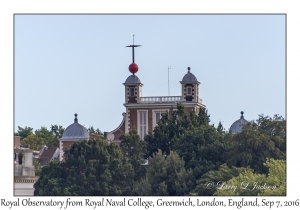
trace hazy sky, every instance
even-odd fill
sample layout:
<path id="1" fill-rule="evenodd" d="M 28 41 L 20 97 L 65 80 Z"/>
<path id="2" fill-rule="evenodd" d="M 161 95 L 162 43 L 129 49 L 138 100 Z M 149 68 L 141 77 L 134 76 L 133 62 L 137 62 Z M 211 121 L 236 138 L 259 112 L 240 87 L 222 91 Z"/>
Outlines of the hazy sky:
<path id="1" fill-rule="evenodd" d="M 187 71 L 187 67 L 191 67 L 191 71 L 201 83 L 200 88 L 200 97 L 207 108 L 212 123 L 216 124 L 221 121 L 227 131 L 233 122 L 240 118 L 240 111 L 244 111 L 245 120 L 256 120 L 259 114 L 270 115 L 279 114 L 285 117 L 285 38 L 285 15 L 279 15 L 15 15 L 15 73 L 15 128 L 29 126 L 35 129 L 45 126 L 49 128 L 53 123 L 66 127 L 74 121 L 74 113 L 78 113 L 79 123 L 87 127 L 92 126 L 103 131 L 111 131 L 119 125 L 122 119 L 122 114 L 125 110 L 124 104 L 124 82 L 130 74 L 128 67 L 132 60 L 131 49 L 124 47 L 133 43 L 131 34 L 135 34 L 135 43 L 143 46 L 136 49 L 135 61 L 139 66 L 138 76 L 143 84 L 143 96 L 168 96 L 168 66 L 170 66 L 170 96 L 181 96 L 180 82 Z"/>

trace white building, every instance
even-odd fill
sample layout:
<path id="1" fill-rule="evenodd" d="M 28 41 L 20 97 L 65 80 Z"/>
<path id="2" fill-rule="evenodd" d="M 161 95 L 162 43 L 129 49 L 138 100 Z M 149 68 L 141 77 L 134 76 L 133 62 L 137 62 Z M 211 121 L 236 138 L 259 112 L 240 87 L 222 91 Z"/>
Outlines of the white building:
<path id="1" fill-rule="evenodd" d="M 35 175 L 35 169 L 33 165 L 33 150 L 25 148 L 15 148 L 14 151 L 14 196 L 33 196 L 34 194 L 34 185 L 36 181 L 37 181 L 39 177 Z"/>

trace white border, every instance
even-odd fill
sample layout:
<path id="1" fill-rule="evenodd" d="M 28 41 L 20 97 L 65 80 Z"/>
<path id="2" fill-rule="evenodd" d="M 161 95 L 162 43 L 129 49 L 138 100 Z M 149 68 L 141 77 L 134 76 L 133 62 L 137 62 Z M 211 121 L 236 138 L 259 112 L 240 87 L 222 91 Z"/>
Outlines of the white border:
<path id="1" fill-rule="evenodd" d="M 72 0 L 74 1 L 66 0 L 65 1 L 55 0 L 49 2 L 37 0 L 1 0 L 0 5 L 0 22 L 1 26 L 0 41 L 0 56 L 1 60 L 0 83 L 0 96 L 2 102 L 0 112 L 1 120 L 0 125 L 3 132 L 1 138 L 5 140 L 2 146 L 6 148 L 1 155 L 4 157 L 11 157 L 10 143 L 13 138 L 13 66 L 13 14 L 16 13 L 126 13 L 133 13 L 137 11 L 140 13 L 209 13 L 287 13 L 287 25 L 288 35 L 287 44 L 288 54 L 287 64 L 288 68 L 287 79 L 287 89 L 288 93 L 286 97 L 288 102 L 287 111 L 287 122 L 288 127 L 287 132 L 288 142 L 287 140 L 288 168 L 287 197 L 263 197 L 260 199 L 267 199 L 271 201 L 292 201 L 299 198 L 300 184 L 295 175 L 300 173 L 297 154 L 298 156 L 299 140 L 298 123 L 300 114 L 299 105 L 299 73 L 300 61 L 299 57 L 300 41 L 299 25 L 300 20 L 299 11 L 299 1 L 295 0 L 286 1 L 280 0 L 255 0 L 247 1 L 229 0 L 225 1 L 221 0 L 203 1 L 199 0 L 177 1 L 162 1 L 154 0 L 146 2 L 144 1 L 130 0 L 126 1 L 118 0 L 103 1 L 89 0 L 84 1 Z M 1 185 L 2 189 L 0 195 L 7 200 L 15 201 L 18 198 L 12 197 L 13 191 L 13 164 L 5 158 L 0 159 L 1 166 L 5 169 L 1 178 Z M 42 201 L 52 199 L 47 197 L 36 197 L 31 200 Z M 54 200 L 67 200 L 67 197 L 53 197 Z M 216 197 L 220 200 L 226 201 L 229 197 Z M 71 199 L 84 201 L 85 198 L 77 197 Z M 168 200 L 178 200 L 178 197 L 169 197 Z M 70 207 L 67 209 L 82 209 L 82 207 Z M 147 200 L 156 200 L 160 197 L 152 197 Z M 12 209 L 24 209 L 21 205 Z M 174 209 L 180 209 L 183 207 L 166 207 Z M 238 209 L 235 207 L 228 207 L 225 209 Z M 287 209 L 297 209 L 300 207 L 290 207 Z M 211 207 L 208 209 L 219 209 L 219 207 Z M 240 200 L 243 198 L 231 197 L 231 198 Z M 211 200 L 214 198 L 202 198 L 201 199 Z M 41 207 L 30 207 L 30 209 L 36 209 Z M 250 200 L 251 196 L 245 199 Z M 123 198 L 114 198 L 120 200 Z"/>

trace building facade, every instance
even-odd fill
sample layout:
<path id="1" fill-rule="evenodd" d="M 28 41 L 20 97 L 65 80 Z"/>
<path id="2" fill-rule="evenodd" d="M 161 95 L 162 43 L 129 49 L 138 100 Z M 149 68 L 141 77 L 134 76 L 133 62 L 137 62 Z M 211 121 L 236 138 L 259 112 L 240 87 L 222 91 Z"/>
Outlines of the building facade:
<path id="1" fill-rule="evenodd" d="M 206 107 L 202 103 L 202 99 L 199 98 L 199 87 L 200 83 L 197 79 L 195 75 L 191 73 L 191 68 L 188 66 L 188 71 L 183 77 L 182 81 L 180 81 L 181 85 L 181 94 L 176 96 L 142 97 L 142 89 L 143 85 L 140 79 L 135 74 L 138 70 L 138 65 L 134 61 L 134 48 L 140 45 L 131 45 L 126 47 L 132 47 L 133 51 L 133 62 L 129 66 L 129 70 L 132 74 L 127 78 L 123 84 L 125 89 L 124 94 L 125 103 L 124 104 L 126 112 L 124 112 L 122 121 L 118 127 L 112 131 L 104 133 L 104 137 L 109 141 L 117 143 L 120 143 L 120 137 L 123 133 L 127 133 L 131 130 L 136 129 L 142 140 L 148 132 L 153 130 L 161 117 L 161 114 L 167 112 L 171 113 L 177 107 L 177 103 L 182 103 L 188 112 L 192 110 L 198 112 L 201 107 Z"/>
<path id="2" fill-rule="evenodd" d="M 25 148 L 15 148 L 14 151 L 14 196 L 33 196 L 34 194 L 34 185 L 37 181 L 39 177 L 35 175 L 35 169 L 33 165 L 33 150 Z"/>
<path id="3" fill-rule="evenodd" d="M 59 160 L 62 161 L 64 160 L 64 151 L 65 149 L 69 149 L 74 142 L 80 140 L 89 140 L 90 136 L 88 131 L 85 127 L 78 123 L 78 119 L 77 116 L 78 116 L 75 112 L 75 116 L 74 123 L 68 126 L 65 130 L 61 139 L 60 138 L 59 156 Z"/>

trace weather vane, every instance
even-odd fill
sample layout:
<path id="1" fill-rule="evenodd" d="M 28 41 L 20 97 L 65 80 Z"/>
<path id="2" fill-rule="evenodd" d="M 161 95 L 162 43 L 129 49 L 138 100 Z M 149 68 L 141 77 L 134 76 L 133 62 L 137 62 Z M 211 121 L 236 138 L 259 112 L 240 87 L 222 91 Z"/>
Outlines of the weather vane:
<path id="1" fill-rule="evenodd" d="M 134 45 L 134 36 L 136 35 L 132 34 L 131 34 L 133 38 L 133 44 L 125 47 L 131 47 L 132 49 L 132 55 L 133 63 L 135 63 L 134 60 L 134 49 L 135 47 L 139 47 L 142 45 Z"/>

